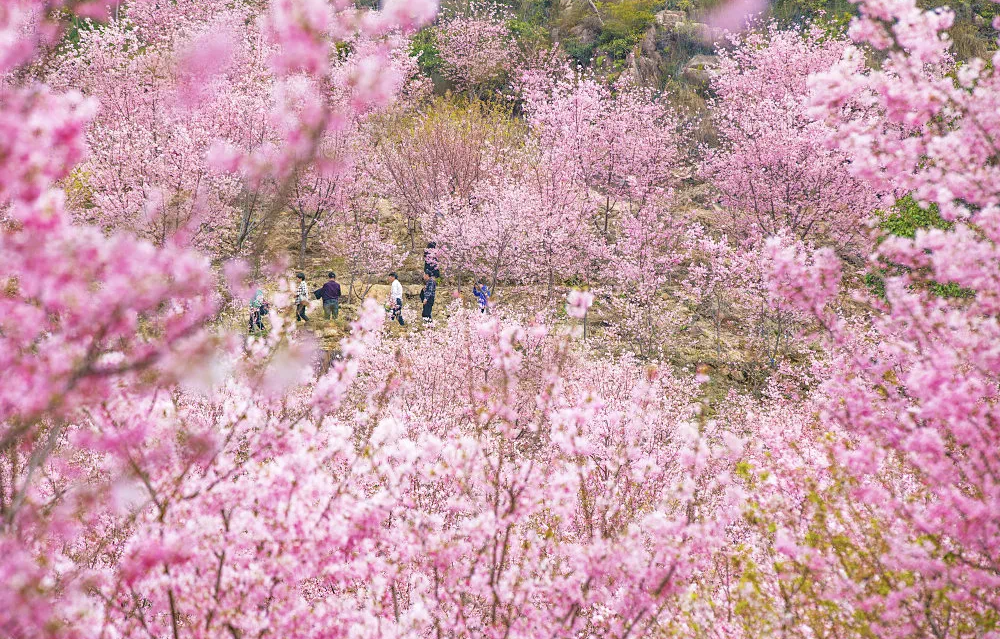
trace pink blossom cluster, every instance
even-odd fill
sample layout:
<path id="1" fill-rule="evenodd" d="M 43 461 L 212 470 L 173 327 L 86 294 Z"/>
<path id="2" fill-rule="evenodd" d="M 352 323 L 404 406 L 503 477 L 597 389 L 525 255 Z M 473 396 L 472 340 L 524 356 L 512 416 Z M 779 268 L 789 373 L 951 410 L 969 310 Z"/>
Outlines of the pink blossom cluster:
<path id="1" fill-rule="evenodd" d="M 82 159 L 85 148 L 83 131 L 96 110 L 96 103 L 75 91 L 58 95 L 42 84 L 21 89 L 5 90 L 0 96 L 0 135 L 3 141 L 4 154 L 0 158 L 0 201 L 14 200 L 29 204 L 35 201 L 55 182 L 67 176 L 68 169 Z"/>
<path id="2" fill-rule="evenodd" d="M 229 337 L 213 338 L 206 326 L 216 314 L 215 281 L 207 257 L 180 247 L 177 233 L 152 233 L 156 246 L 128 232 L 146 232 L 156 208 L 172 207 L 180 195 L 201 206 L 199 191 L 211 178 L 202 164 L 208 141 L 224 132 L 225 112 L 199 110 L 235 86 L 221 102 L 240 103 L 240 82 L 253 83 L 258 76 L 219 79 L 234 70 L 233 51 L 262 53 L 259 39 L 239 37 L 227 27 L 248 22 L 223 11 L 221 36 L 211 43 L 191 26 L 220 28 L 218 12 L 193 10 L 177 21 L 162 20 L 166 10 L 136 2 L 137 24 L 123 17 L 88 32 L 51 79 L 54 89 L 22 79 L 31 73 L 8 75 L 0 89 L 0 199 L 4 209 L 0 239 L 0 357 L 6 378 L 0 393 L 0 545 L 3 549 L 0 634 L 16 637 L 130 636 L 139 629 L 155 635 L 192 626 L 177 608 L 193 601 L 171 576 L 171 562 L 183 560 L 198 573 L 195 544 L 165 514 L 176 501 L 179 521 L 197 530 L 199 518 L 183 511 L 201 491 L 240 476 L 255 484 L 245 464 L 275 459 L 266 433 L 261 448 L 247 438 L 262 422 L 244 419 L 235 383 L 259 389 L 286 389 L 310 369 L 300 346 L 283 347 L 279 331 L 271 341 L 246 346 L 268 356 L 265 370 L 238 364 L 246 359 Z M 59 9 L 79 9 L 81 16 L 107 15 L 82 5 L 64 7 L 42 2 L 5 4 L 1 12 L 4 38 L 17 40 L 3 71 L 26 62 L 59 31 Z M 110 222 L 105 230 L 72 222 L 61 180 L 74 200 L 88 202 L 102 215 L 116 204 L 133 216 L 140 209 L 148 218 L 128 223 Z M 166 24 L 175 28 L 144 42 L 142 28 Z M 89 149 L 105 154 L 106 164 L 78 165 Z M 346 379 L 352 368 L 339 365 L 327 380 Z M 228 371 L 228 402 L 216 394 Z M 427 11 L 406 11 L 407 21 L 426 18 Z M 320 387 L 335 395 L 341 382 L 328 381 Z M 77 83 L 89 97 L 58 88 Z M 217 628 L 236 630 L 230 619 L 220 619 Z M 148 577 L 165 585 L 163 591 L 141 580 Z M 358 331 L 372 330 L 374 322 L 360 321 Z M 289 44 L 279 39 L 269 45 L 280 51 Z M 129 149 L 151 154 L 143 158 L 131 158 Z M 174 568 L 174 575 L 185 581 L 184 569 Z M 323 46 L 334 46 L 325 32 Z"/>
<path id="3" fill-rule="evenodd" d="M 661 341 L 677 318 L 657 307 L 665 284 L 679 260 L 678 241 L 683 220 L 669 209 L 680 160 L 677 118 L 665 101 L 645 89 L 623 82 L 610 88 L 592 76 L 563 66 L 541 65 L 524 73 L 522 90 L 531 127 L 551 164 L 562 166 L 563 190 L 573 194 L 581 223 L 574 237 L 585 231 L 589 237 L 577 253 L 589 261 L 584 275 L 611 285 L 610 304 L 618 318 L 611 332 L 643 356 L 659 356 Z"/>
<path id="4" fill-rule="evenodd" d="M 436 42 L 446 75 L 459 89 L 476 93 L 497 88 L 510 79 L 518 63 L 517 46 L 509 31 L 502 10 L 491 10 L 487 7 L 477 7 L 472 15 L 454 15 L 436 28 Z"/>
<path id="5" fill-rule="evenodd" d="M 811 32 L 782 31 L 772 24 L 766 30 L 733 37 L 732 48 L 720 50 L 721 69 L 711 83 L 715 93 L 712 105 L 712 121 L 721 139 L 721 147 L 708 149 L 700 173 L 720 191 L 721 203 L 728 212 L 730 232 L 736 239 L 756 245 L 768 237 L 783 232 L 802 240 L 832 242 L 841 247 L 866 248 L 865 220 L 881 205 L 878 196 L 887 186 L 874 187 L 851 173 L 851 157 L 823 141 L 837 132 L 811 113 L 808 83 L 811 74 L 826 72 L 843 58 L 852 60 L 854 65 L 844 73 L 859 73 L 862 53 L 846 39 L 814 28 Z M 844 105 L 845 111 L 856 105 Z"/>
<path id="6" fill-rule="evenodd" d="M 330 139 L 351 137 L 359 118 L 385 106 L 408 87 L 414 67 L 397 34 L 379 37 L 355 33 L 354 17 L 326 15 L 323 3 L 308 6 L 278 2 L 267 16 L 242 6 L 224 10 L 185 2 L 186 13 L 163 24 L 163 11 L 143 3 L 128 6 L 122 17 L 98 29 L 82 30 L 78 43 L 64 51 L 47 79 L 55 87 L 77 87 L 102 105 L 86 136 L 91 159 L 76 169 L 70 203 L 80 219 L 110 229 L 127 229 L 160 245 L 169 240 L 191 244 L 226 257 L 254 252 L 290 191 L 286 181 L 300 181 L 303 174 L 334 176 L 338 169 L 336 160 L 313 161 L 331 155 Z M 350 40 L 350 56 L 337 54 L 329 32 L 342 29 Z M 298 47 L 305 47 L 321 58 L 308 63 Z M 289 67 L 281 61 L 285 46 L 297 62 Z"/>
<path id="7" fill-rule="evenodd" d="M 882 257 L 910 267 L 886 278 L 884 303 L 868 328 L 838 316 L 827 303 L 836 289 L 838 265 L 827 252 L 808 256 L 783 251 L 776 255 L 772 287 L 818 319 L 829 336 L 830 360 L 824 367 L 817 425 L 831 434 L 826 453 L 831 478 L 820 494 L 832 503 L 862 504 L 883 523 L 877 529 L 858 520 L 840 519 L 857 572 L 848 571 L 831 585 L 851 598 L 878 634 L 933 634 L 946 627 L 978 628 L 997 610 L 999 529 L 996 513 L 1000 507 L 995 449 L 996 397 L 1000 372 L 996 315 L 1000 197 L 995 162 L 999 121 L 994 108 L 1000 89 L 996 75 L 984 61 L 973 59 L 948 75 L 942 72 L 953 67 L 944 30 L 951 22 L 947 11 L 924 11 L 907 1 L 863 3 L 850 32 L 855 39 L 886 50 L 887 58 L 880 68 L 860 71 L 857 53 L 848 49 L 831 70 L 812 76 L 811 114 L 837 131 L 826 143 L 849 157 L 851 173 L 880 189 L 908 191 L 955 223 L 948 229 L 918 229 L 914 238 L 889 238 L 872 256 L 873 263 Z M 843 561 L 822 549 L 809 550 L 800 541 L 788 547 L 795 562 L 830 575 L 842 571 Z M 970 293 L 957 299 L 941 296 L 925 285 L 926 279 L 959 285 Z M 873 565 L 881 567 L 874 583 L 861 575 Z M 905 575 L 905 584 L 895 583 L 890 575 Z M 861 118 L 850 104 L 863 106 Z"/>

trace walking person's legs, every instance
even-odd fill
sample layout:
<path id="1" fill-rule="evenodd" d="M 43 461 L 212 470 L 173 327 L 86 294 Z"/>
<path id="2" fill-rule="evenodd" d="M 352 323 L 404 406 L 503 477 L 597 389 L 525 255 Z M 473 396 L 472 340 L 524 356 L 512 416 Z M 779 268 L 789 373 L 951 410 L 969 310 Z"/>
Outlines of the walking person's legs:
<path id="1" fill-rule="evenodd" d="M 405 326 L 405 324 L 402 313 L 402 299 L 397 298 L 395 302 L 395 310 L 396 318 L 401 326 Z"/>
<path id="2" fill-rule="evenodd" d="M 425 299 L 423 306 L 422 315 L 424 323 L 430 323 L 432 320 L 432 310 L 434 302 L 434 296 Z"/>
<path id="3" fill-rule="evenodd" d="M 332 302 L 332 308 L 333 318 L 337 320 L 339 313 L 339 299 L 333 299 Z"/>
<path id="4" fill-rule="evenodd" d="M 254 309 L 250 311 L 249 326 L 249 330 L 251 333 L 255 331 L 263 332 L 264 328 L 262 320 L 263 316 L 259 309 Z"/>
<path id="5" fill-rule="evenodd" d="M 323 307 L 324 319 L 330 319 L 333 314 L 333 300 L 325 300 L 323 303 Z"/>
<path id="6" fill-rule="evenodd" d="M 306 310 L 307 306 L 305 302 L 299 302 L 296 307 L 296 320 L 308 321 L 306 314 Z"/>

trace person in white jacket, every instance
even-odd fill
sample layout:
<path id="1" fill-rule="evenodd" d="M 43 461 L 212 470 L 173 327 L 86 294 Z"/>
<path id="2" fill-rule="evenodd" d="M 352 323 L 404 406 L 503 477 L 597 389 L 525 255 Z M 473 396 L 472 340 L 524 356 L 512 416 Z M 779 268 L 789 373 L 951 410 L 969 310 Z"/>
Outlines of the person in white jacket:
<path id="1" fill-rule="evenodd" d="M 309 321 L 306 315 L 306 311 L 308 303 L 308 288 L 306 283 L 305 274 L 299 271 L 296 275 L 299 281 L 296 291 L 295 303 L 296 307 L 296 321 Z"/>
<path id="2" fill-rule="evenodd" d="M 396 273 L 392 272 L 389 276 L 391 284 L 389 303 L 388 304 L 390 312 L 390 320 L 396 319 L 402 327 L 405 325 L 402 314 L 402 304 L 403 290 Z"/>

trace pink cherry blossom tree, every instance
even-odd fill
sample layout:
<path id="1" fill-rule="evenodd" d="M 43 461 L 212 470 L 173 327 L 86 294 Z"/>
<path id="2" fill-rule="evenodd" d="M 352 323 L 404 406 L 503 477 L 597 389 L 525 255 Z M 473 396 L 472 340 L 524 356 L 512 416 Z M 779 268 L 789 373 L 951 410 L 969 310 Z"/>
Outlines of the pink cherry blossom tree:
<path id="1" fill-rule="evenodd" d="M 524 73 L 523 85 L 528 119 L 541 147 L 550 158 L 549 164 L 563 166 L 563 190 L 575 197 L 578 219 L 590 220 L 596 237 L 584 243 L 588 260 L 602 267 L 578 269 L 601 282 L 611 283 L 620 288 L 612 296 L 619 316 L 618 335 L 636 343 L 644 355 L 650 354 L 651 345 L 658 342 L 654 323 L 663 329 L 671 320 L 657 305 L 671 265 L 677 262 L 670 246 L 679 235 L 666 230 L 675 223 L 667 209 L 669 200 L 667 189 L 675 182 L 674 172 L 678 167 L 676 122 L 667 105 L 644 89 L 625 83 L 610 88 L 590 76 L 564 69 L 555 75 L 547 65 Z"/>
<path id="2" fill-rule="evenodd" d="M 525 274 L 536 282 L 545 284 L 549 302 L 554 298 L 556 282 L 585 273 L 589 257 L 595 252 L 593 239 L 588 227 L 589 206 L 586 193 L 581 184 L 573 179 L 575 168 L 574 164 L 543 146 L 535 144 L 527 148 L 522 160 L 511 171 L 518 173 L 527 190 L 527 199 L 520 202 L 520 212 L 528 234 L 525 248 Z"/>
<path id="3" fill-rule="evenodd" d="M 829 70 L 812 77 L 812 115 L 834 130 L 826 143 L 851 158 L 851 174 L 881 190 L 913 191 L 921 202 L 936 204 L 951 228 L 918 230 L 914 238 L 888 238 L 873 255 L 910 267 L 887 278 L 885 303 L 870 301 L 879 310 L 869 328 L 855 326 L 829 308 L 842 286 L 842 264 L 827 248 L 810 254 L 769 244 L 773 264 L 769 278 L 770 291 L 816 317 L 826 332 L 831 355 L 819 396 L 818 428 L 832 434 L 819 449 L 827 461 L 831 482 L 816 484 L 823 508 L 848 512 L 864 503 L 864 517 L 840 517 L 835 525 L 815 509 L 807 526 L 779 517 L 780 551 L 790 571 L 803 575 L 861 612 L 853 622 L 861 629 L 885 636 L 961 632 L 960 627 L 978 628 L 998 610 L 996 583 L 999 532 L 993 512 L 997 509 L 995 437 L 997 380 L 1000 370 L 995 354 L 998 287 L 997 221 L 1000 217 L 996 136 L 1000 122 L 991 106 L 1000 90 L 996 73 L 981 59 L 955 69 L 944 32 L 954 17 L 948 10 L 923 11 L 911 2 L 894 4 L 864 1 L 850 31 L 854 39 L 882 50 L 887 57 L 879 69 L 865 69 L 858 49 L 848 49 Z M 925 276 L 975 291 L 970 298 L 939 297 L 920 282 Z M 859 100 L 880 117 L 854 118 L 846 108 Z M 842 539 L 833 546 L 805 539 Z M 905 588 L 894 580 L 907 573 Z"/>
<path id="4" fill-rule="evenodd" d="M 153 241 L 161 244 L 194 219 L 194 202 L 198 197 L 198 188 L 206 176 L 200 166 L 190 166 L 188 171 L 180 170 L 185 162 L 191 163 L 199 153 L 190 143 L 197 135 L 172 120 L 169 106 L 171 87 L 169 82 L 148 81 L 145 86 L 125 78 L 162 78 L 173 61 L 162 53 L 140 54 L 142 43 L 137 32 L 128 30 L 122 23 L 117 22 L 104 29 L 83 30 L 79 48 L 70 51 L 54 83 L 61 81 L 68 86 L 84 86 L 87 93 L 97 98 L 103 106 L 101 121 L 95 123 L 91 148 L 91 170 L 84 173 L 85 190 L 90 191 L 79 212 L 82 218 L 107 228 L 128 229 L 138 233 L 148 233 Z M 160 188 L 169 179 L 174 188 Z M 129 55 L 118 55 L 124 49 Z"/>
<path id="5" fill-rule="evenodd" d="M 327 136 L 320 150 L 321 156 L 312 165 L 297 170 L 292 183 L 289 207 L 297 219 L 299 234 L 299 269 L 304 268 L 309 236 L 317 226 L 326 224 L 335 216 L 346 214 L 350 199 L 355 196 L 356 184 L 350 131 L 340 131 Z"/>
<path id="6" fill-rule="evenodd" d="M 506 23 L 509 18 L 503 9 L 479 3 L 471 3 L 471 10 L 449 16 L 435 29 L 435 40 L 443 65 L 444 74 L 459 90 L 467 92 L 475 97 L 481 97 L 492 91 L 502 90 L 515 72 L 519 62 L 520 51 Z"/>
<path id="7" fill-rule="evenodd" d="M 436 101 L 423 112 L 389 119 L 383 123 L 384 133 L 376 148 L 377 166 L 384 176 L 385 192 L 406 217 L 411 241 L 411 250 L 415 249 L 415 239 L 421 220 L 432 219 L 438 202 L 447 197 L 469 198 L 477 183 L 501 167 L 507 155 L 518 148 L 522 142 L 520 133 L 503 110 L 475 102 L 456 105 L 443 101 Z"/>
<path id="8" fill-rule="evenodd" d="M 649 200 L 634 203 L 621 215 L 618 241 L 611 248 L 610 272 L 608 276 L 616 285 L 612 297 L 612 305 L 619 317 L 613 324 L 612 331 L 620 340 L 633 346 L 641 357 L 652 358 L 662 355 L 662 348 L 671 327 L 679 323 L 675 314 L 664 309 L 664 288 L 680 259 L 679 245 L 682 238 L 681 226 L 670 216 L 664 199 L 653 196 Z"/>
<path id="9" fill-rule="evenodd" d="M 394 220 L 387 204 L 381 196 L 383 187 L 376 172 L 371 172 L 367 166 L 354 162 L 342 176 L 351 182 L 350 192 L 343 202 L 343 208 L 328 220 L 323 230 L 323 246 L 333 253 L 344 256 L 349 273 L 348 296 L 356 296 L 359 301 L 366 297 L 374 284 L 383 281 L 387 274 L 401 267 L 408 254 L 393 238 L 391 228 Z"/>
<path id="10" fill-rule="evenodd" d="M 358 226 L 359 215 L 348 210 L 359 207 L 370 212 L 374 203 L 370 200 L 376 193 L 376 183 L 369 168 L 357 165 L 356 158 L 370 158 L 373 154 L 371 130 L 374 118 L 381 114 L 381 106 L 368 106 L 352 120 L 342 122 L 328 131 L 318 150 L 317 156 L 310 164 L 298 167 L 291 184 L 290 207 L 297 220 L 299 229 L 299 265 L 303 268 L 310 233 L 319 226 L 336 222 L 337 218 L 348 220 L 358 240 L 365 237 L 369 248 L 361 253 L 355 252 L 355 258 L 376 248 L 385 257 L 386 244 L 375 240 L 379 233 L 372 234 Z M 344 78 L 332 86 L 330 100 L 349 103 L 355 100 L 358 88 L 351 83 L 352 66 L 369 56 L 375 44 L 369 40 L 354 42 L 352 52 L 344 57 L 335 70 Z M 385 88 L 393 98 L 400 97 L 410 100 L 419 100 L 422 95 L 419 79 L 414 82 L 415 64 L 412 58 L 397 52 L 389 59 L 390 67 L 396 74 L 394 83 Z M 375 264 L 368 264 L 363 270 L 367 271 Z"/>
<path id="11" fill-rule="evenodd" d="M 956 68 L 948 55 L 950 12 L 921 10 L 911 1 L 862 0 L 851 36 L 886 51 L 881 67 L 867 68 L 855 47 L 810 80 L 809 115 L 825 127 L 823 144 L 846 158 L 851 178 L 937 206 L 949 226 L 883 240 L 871 256 L 908 267 L 887 276 L 884 301 L 850 289 L 850 270 L 829 245 L 818 249 L 786 230 L 737 259 L 693 233 L 687 243 L 721 258 L 690 280 L 709 290 L 743 281 L 720 273 L 731 264 L 757 268 L 770 305 L 813 320 L 826 347 L 798 369 L 795 386 L 776 379 L 755 398 L 734 393 L 710 400 L 707 372 L 676 374 L 635 355 L 616 356 L 546 320 L 502 308 L 487 317 L 454 304 L 438 327 L 390 337 L 378 304 L 366 302 L 328 367 L 318 361 L 312 342 L 277 313 L 267 336 L 230 335 L 217 318 L 216 277 L 208 256 L 169 240 L 158 246 L 125 230 L 90 226 L 65 206 L 102 106 L 99 97 L 34 81 L 25 66 L 56 40 L 65 14 L 94 6 L 23 1 L 0 10 L 0 38 L 13 43 L 0 61 L 0 319 L 0 635 L 15 637 L 428 637 L 834 636 L 838 637 L 991 636 L 1000 610 L 1000 456 L 996 453 L 1000 372 L 1000 187 L 997 67 L 978 60 Z M 285 206 L 296 173 L 321 162 L 322 142 L 342 124 L 387 104 L 402 77 L 373 50 L 334 74 L 336 45 L 358 30 L 391 48 L 396 28 L 425 23 L 433 14 L 426 4 L 388 2 L 379 13 L 309 0 L 285 0 L 251 8 L 272 48 L 266 65 L 275 82 L 265 114 L 281 147 L 218 145 L 205 161 L 226 176 L 274 185 L 272 206 Z M 538 282 L 559 276 L 560 233 L 545 234 L 541 222 L 574 210 L 583 224 L 601 215 L 575 155 L 529 141 L 511 163 L 538 173 L 490 170 L 462 193 L 446 190 L 433 201 L 443 212 L 425 223 L 450 244 L 442 257 Z M 638 290 L 659 292 L 684 239 L 663 202 L 669 186 L 626 174 L 606 246 Z M 181 0 L 175 8 L 180 31 L 217 19 L 219 7 Z M 163 25 L 167 44 L 174 7 L 136 0 L 136 25 Z M 926 276 L 973 292 L 962 299 L 937 295 L 921 283 Z M 591 292 L 573 291 L 566 314 L 579 321 L 595 300 Z M 353 98 L 331 103 L 319 88 L 336 77 Z M 193 78 L 188 109 L 217 94 Z M 862 314 L 839 305 L 848 292 L 866 305 Z M 282 281 L 272 300 L 282 307 L 293 291 Z"/>
<path id="12" fill-rule="evenodd" d="M 574 179 L 592 194 L 593 223 L 604 238 L 614 238 L 613 220 L 621 207 L 627 207 L 629 201 L 642 200 L 654 191 L 673 185 L 678 159 L 675 119 L 666 103 L 646 90 L 626 83 L 608 87 L 593 77 L 565 68 L 555 76 L 550 68 L 545 66 L 525 72 L 522 90 L 529 122 L 542 147 L 574 164 Z"/>
<path id="13" fill-rule="evenodd" d="M 760 264 L 754 253 L 741 250 L 723 237 L 712 236 L 704 226 L 692 225 L 685 230 L 682 242 L 684 257 L 688 262 L 683 281 L 684 296 L 690 299 L 698 307 L 708 306 L 712 318 L 716 357 L 723 360 L 722 325 L 725 317 L 735 318 L 739 314 L 751 317 L 754 313 L 754 306 L 765 294 L 757 284 L 761 279 Z"/>
<path id="14" fill-rule="evenodd" d="M 525 212 L 531 204 L 531 195 L 527 186 L 514 180 L 511 176 L 502 175 L 479 183 L 468 200 L 454 197 L 443 199 L 431 219 L 425 221 L 424 226 L 431 229 L 429 235 L 437 245 L 434 251 L 434 258 L 442 269 L 468 272 L 489 279 L 491 291 L 499 282 L 524 281 L 529 254 L 530 232 Z"/>
<path id="15" fill-rule="evenodd" d="M 834 242 L 838 247 L 865 246 L 864 222 L 879 205 L 875 188 L 851 175 L 851 157 L 822 143 L 832 132 L 828 125 L 810 114 L 807 82 L 810 74 L 826 71 L 852 46 L 846 39 L 814 29 L 805 34 L 794 31 L 782 31 L 772 25 L 766 29 L 733 39 L 733 48 L 722 50 L 720 72 L 713 80 L 712 119 L 721 140 L 721 147 L 708 150 L 700 173 L 720 191 L 734 237 L 758 245 L 763 239 L 784 231 L 798 239 Z"/>

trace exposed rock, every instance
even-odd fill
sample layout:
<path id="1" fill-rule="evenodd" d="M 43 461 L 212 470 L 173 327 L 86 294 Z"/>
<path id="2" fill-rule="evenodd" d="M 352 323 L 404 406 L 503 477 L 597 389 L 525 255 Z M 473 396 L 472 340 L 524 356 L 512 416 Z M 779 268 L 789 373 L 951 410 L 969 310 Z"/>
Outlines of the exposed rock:
<path id="1" fill-rule="evenodd" d="M 719 60 L 718 56 L 712 55 L 703 55 L 699 54 L 691 58 L 682 70 L 682 76 L 689 82 L 706 86 L 708 85 L 719 69 Z"/>
<path id="2" fill-rule="evenodd" d="M 569 29 L 569 34 L 581 44 L 586 45 L 590 45 L 596 42 L 599 33 L 587 24 L 579 24 Z"/>
<path id="3" fill-rule="evenodd" d="M 655 22 L 661 27 L 667 30 L 673 30 L 678 23 L 684 22 L 686 17 L 685 12 L 681 11 L 673 11 L 663 10 L 655 14 Z"/>
<path id="4" fill-rule="evenodd" d="M 646 32 L 639 44 L 639 50 L 643 56 L 659 56 L 657 45 L 657 32 L 655 26 L 651 26 Z"/>
<path id="5" fill-rule="evenodd" d="M 706 44 L 712 44 L 722 39 L 723 33 L 721 30 L 713 28 L 707 24 L 698 22 L 677 22 L 673 28 L 673 32 L 680 36 Z"/>
<path id="6" fill-rule="evenodd" d="M 639 85 L 652 86 L 658 86 L 662 75 L 663 58 L 659 51 L 657 44 L 657 29 L 653 25 L 646 33 L 635 51 L 629 57 L 629 72 L 634 82 Z"/>
<path id="7" fill-rule="evenodd" d="M 366 296 L 369 298 L 373 298 L 381 302 L 387 301 L 390 290 L 390 285 L 386 284 L 374 284 Z M 418 298 L 423 285 L 415 284 L 407 284 L 403 286 L 404 300 L 414 298 Z"/>

